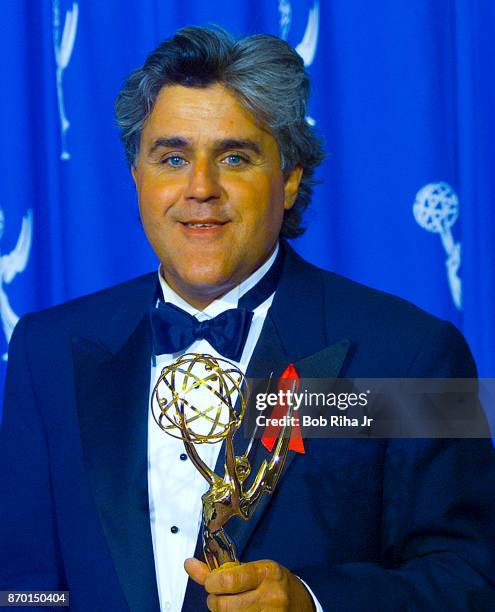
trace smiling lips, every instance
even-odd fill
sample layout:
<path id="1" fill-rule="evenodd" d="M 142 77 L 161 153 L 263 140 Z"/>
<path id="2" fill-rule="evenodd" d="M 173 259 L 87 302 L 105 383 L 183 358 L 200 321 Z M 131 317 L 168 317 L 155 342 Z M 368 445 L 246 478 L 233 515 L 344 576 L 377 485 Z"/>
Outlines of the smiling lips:
<path id="1" fill-rule="evenodd" d="M 205 228 L 216 227 L 224 224 L 216 223 L 183 223 L 188 227 L 201 228 Z"/>
<path id="2" fill-rule="evenodd" d="M 201 233 L 211 232 L 220 229 L 229 222 L 216 219 L 210 219 L 194 219 L 186 221 L 180 221 L 181 224 L 188 232 Z"/>
<path id="3" fill-rule="evenodd" d="M 183 220 L 178 220 L 181 224 L 186 226 L 201 227 L 206 227 L 219 226 L 224 225 L 228 221 L 216 218 L 209 217 L 207 218 L 194 218 Z"/>

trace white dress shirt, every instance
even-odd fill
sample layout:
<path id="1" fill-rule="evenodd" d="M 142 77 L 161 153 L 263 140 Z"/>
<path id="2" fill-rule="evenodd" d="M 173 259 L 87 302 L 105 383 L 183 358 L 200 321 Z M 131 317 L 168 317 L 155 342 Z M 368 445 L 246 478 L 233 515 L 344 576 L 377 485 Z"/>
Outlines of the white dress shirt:
<path id="1" fill-rule="evenodd" d="M 179 612 L 184 600 L 188 577 L 183 567 L 184 560 L 193 556 L 199 531 L 201 526 L 202 497 L 209 485 L 187 456 L 182 440 L 169 436 L 157 426 L 150 409 L 148 420 L 148 486 L 151 529 L 158 590 L 161 610 Z M 278 247 L 265 264 L 239 285 L 200 311 L 190 305 L 171 289 L 159 272 L 159 278 L 164 300 L 184 310 L 201 321 L 212 318 L 229 309 L 236 308 L 239 299 L 257 283 L 272 266 L 278 251 Z M 273 294 L 255 309 L 249 332 L 240 362 L 232 362 L 245 374 L 262 329 L 265 318 L 274 296 Z M 196 341 L 180 353 L 158 355 L 151 365 L 150 403 L 153 389 L 163 368 L 173 362 L 183 353 L 206 353 L 218 358 L 222 357 L 204 338 Z M 196 448 L 201 458 L 210 468 L 214 469 L 222 444 L 200 444 Z"/>

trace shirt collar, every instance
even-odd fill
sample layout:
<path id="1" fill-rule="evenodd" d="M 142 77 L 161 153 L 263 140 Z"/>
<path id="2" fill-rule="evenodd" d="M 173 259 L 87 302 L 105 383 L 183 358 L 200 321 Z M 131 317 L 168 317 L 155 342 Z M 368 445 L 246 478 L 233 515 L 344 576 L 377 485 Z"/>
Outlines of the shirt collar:
<path id="1" fill-rule="evenodd" d="M 238 285 L 224 295 L 215 300 L 211 303 L 202 311 L 189 304 L 172 289 L 161 275 L 159 266 L 158 273 L 159 281 L 164 301 L 172 304 L 182 309 L 191 315 L 203 319 L 207 319 L 212 318 L 229 309 L 236 308 L 240 298 L 259 282 L 272 266 L 277 256 L 279 248 L 279 244 L 277 243 L 275 250 L 265 263 L 252 274 Z"/>

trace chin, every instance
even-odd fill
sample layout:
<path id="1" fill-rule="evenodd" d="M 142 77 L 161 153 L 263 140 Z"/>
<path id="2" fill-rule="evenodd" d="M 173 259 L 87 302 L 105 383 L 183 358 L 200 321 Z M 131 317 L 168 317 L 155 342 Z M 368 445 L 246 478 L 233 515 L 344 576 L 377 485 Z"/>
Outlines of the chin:
<path id="1" fill-rule="evenodd" d="M 232 284 L 231 275 L 225 270 L 214 270 L 210 268 L 204 269 L 193 269 L 189 268 L 181 277 L 183 283 L 191 287 L 197 288 L 198 290 L 205 289 L 209 289 L 213 290 L 218 289 L 222 291 L 225 287 L 227 291 Z"/>

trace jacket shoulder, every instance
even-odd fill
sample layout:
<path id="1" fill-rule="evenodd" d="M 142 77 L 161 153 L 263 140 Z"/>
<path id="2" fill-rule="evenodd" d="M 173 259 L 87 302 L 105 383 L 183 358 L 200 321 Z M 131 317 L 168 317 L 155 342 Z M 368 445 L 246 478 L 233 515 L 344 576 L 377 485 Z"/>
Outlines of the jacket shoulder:
<path id="1" fill-rule="evenodd" d="M 29 321 L 29 328 L 34 332 L 53 334 L 60 334 L 69 333 L 73 335 L 79 334 L 88 336 L 97 335 L 102 331 L 118 317 L 142 315 L 145 310 L 151 305 L 157 284 L 156 271 L 81 297 L 76 298 L 52 307 L 25 315 L 21 320 Z"/>
<path id="2" fill-rule="evenodd" d="M 337 318 L 342 325 L 347 322 L 350 326 L 362 322 L 369 326 L 371 320 L 374 326 L 379 326 L 388 329 L 399 326 L 413 327 L 417 325 L 422 328 L 434 326 L 445 323 L 441 319 L 429 313 L 407 300 L 379 289 L 373 288 L 334 272 L 323 269 L 307 261 L 290 248 L 289 255 L 292 266 L 292 270 L 307 287 L 312 287 L 312 293 L 322 287 L 324 294 L 325 310 L 330 317 Z"/>
<path id="3" fill-rule="evenodd" d="M 463 336 L 453 324 L 425 311 L 407 300 L 378 289 L 372 288 L 338 274 L 308 265 L 321 276 L 324 294 L 327 334 L 330 342 L 335 342 L 344 337 L 349 338 L 354 344 L 355 363 L 365 363 L 366 367 L 360 368 L 367 376 L 390 377 L 414 376 L 421 377 L 476 377 L 476 368 L 468 345 Z"/>
<path id="4" fill-rule="evenodd" d="M 329 271 L 321 270 L 325 288 L 326 302 L 335 310 L 348 313 L 349 317 L 361 317 L 367 319 L 373 318 L 376 324 L 383 324 L 389 329 L 398 326 L 402 326 L 406 324 L 409 329 L 418 326 L 422 328 L 429 327 L 435 327 L 445 322 L 443 320 L 405 299 L 382 290 L 376 289 Z"/>

